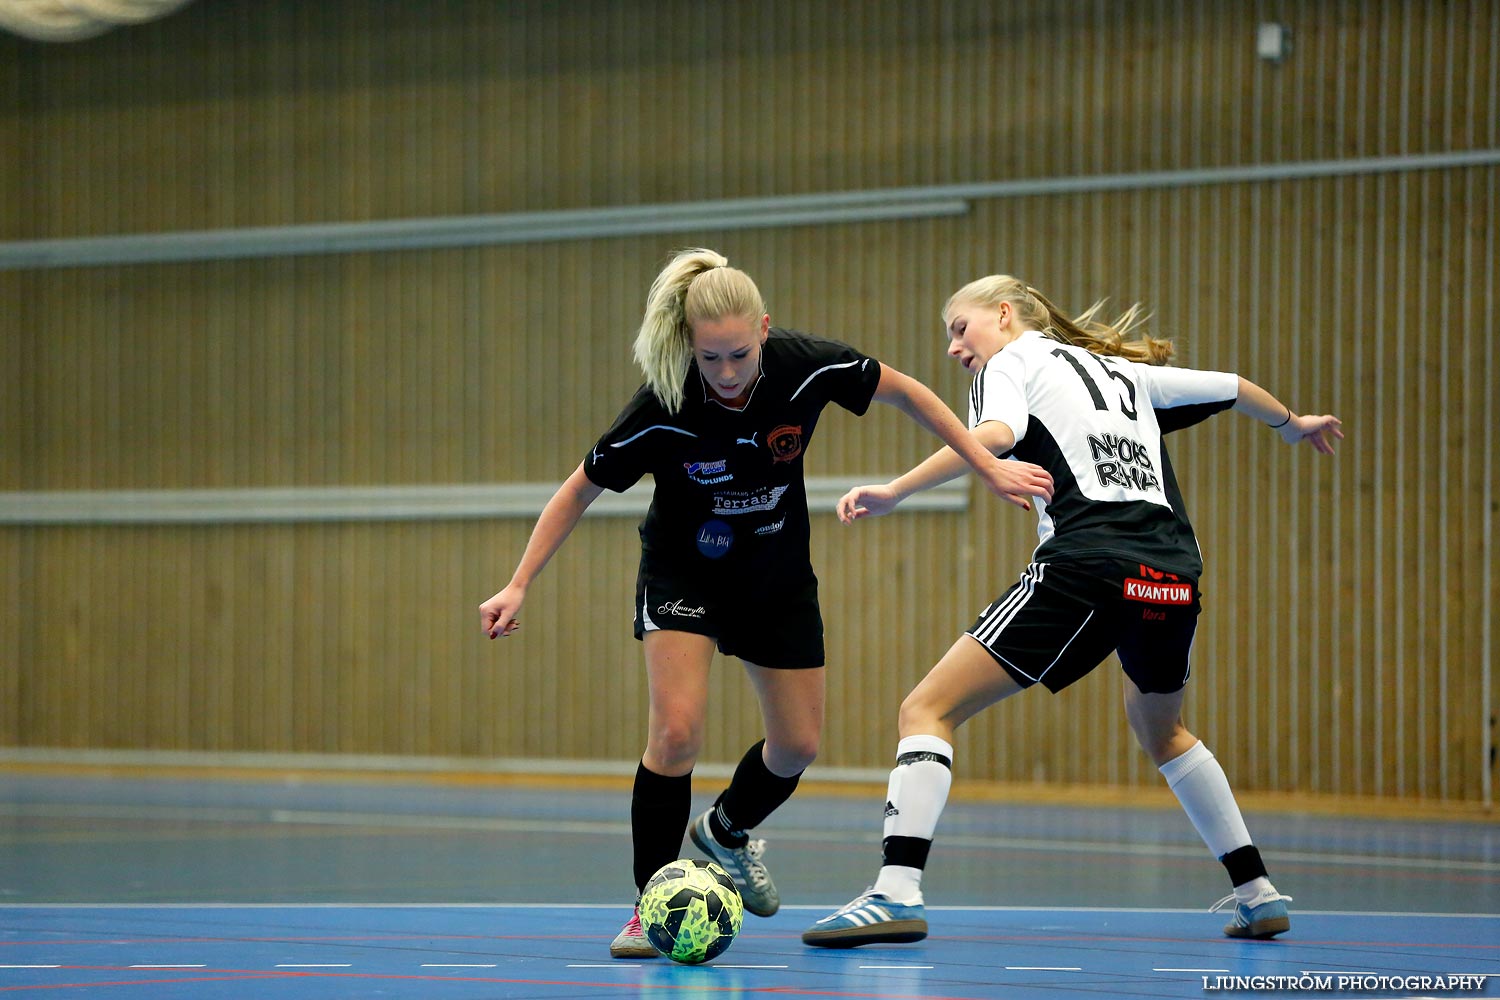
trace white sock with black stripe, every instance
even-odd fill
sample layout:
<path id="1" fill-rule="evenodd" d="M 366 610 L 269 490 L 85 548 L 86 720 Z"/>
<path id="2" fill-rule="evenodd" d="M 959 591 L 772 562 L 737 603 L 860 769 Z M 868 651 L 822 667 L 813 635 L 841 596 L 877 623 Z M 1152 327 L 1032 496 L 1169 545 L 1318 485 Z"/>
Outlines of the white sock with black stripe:
<path id="1" fill-rule="evenodd" d="M 1205 744 L 1199 741 L 1187 751 L 1158 768 L 1196 829 L 1213 854 L 1228 867 L 1238 901 L 1248 904 L 1262 897 L 1276 898 L 1276 891 L 1266 875 L 1259 853 L 1255 848 L 1222 766 Z"/>
<path id="2" fill-rule="evenodd" d="M 873 888 L 895 902 L 915 905 L 922 902 L 920 883 L 937 823 L 945 806 L 952 782 L 951 763 L 954 751 L 951 745 L 937 736 L 920 735 L 903 738 L 898 745 L 897 764 L 890 774 L 885 812 L 882 868 Z"/>

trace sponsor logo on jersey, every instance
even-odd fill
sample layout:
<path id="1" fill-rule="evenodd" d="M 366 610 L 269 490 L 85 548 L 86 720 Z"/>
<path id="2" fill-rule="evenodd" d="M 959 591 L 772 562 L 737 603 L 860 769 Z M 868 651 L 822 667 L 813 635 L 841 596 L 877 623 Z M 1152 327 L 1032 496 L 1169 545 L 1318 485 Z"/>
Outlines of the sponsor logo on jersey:
<path id="1" fill-rule="evenodd" d="M 754 534 L 763 536 L 778 533 L 783 529 L 786 518 L 784 514 L 778 521 L 758 527 L 754 530 Z"/>
<path id="2" fill-rule="evenodd" d="M 790 486 L 780 485 L 769 489 L 750 492 L 738 491 L 714 494 L 712 513 L 729 516 L 761 511 L 773 510 Z"/>
<path id="3" fill-rule="evenodd" d="M 699 551 L 706 557 L 712 559 L 719 559 L 728 552 L 734 541 L 734 530 L 726 523 L 716 520 L 709 520 L 699 527 L 696 540 Z"/>
<path id="4" fill-rule="evenodd" d="M 751 446 L 753 448 L 758 446 L 756 439 L 760 431 L 756 431 L 748 438 L 736 437 L 736 443 L 738 444 Z"/>
<path id="5" fill-rule="evenodd" d="M 714 461 L 682 463 L 687 475 L 692 481 L 704 485 L 711 485 L 732 480 L 734 475 L 726 473 L 727 460 L 722 459 Z"/>
<path id="6" fill-rule="evenodd" d="M 1155 604 L 1188 605 L 1193 601 L 1193 585 L 1190 583 L 1126 578 L 1123 585 L 1123 595 L 1125 599 Z"/>
<path id="7" fill-rule="evenodd" d="M 1147 448 L 1140 442 L 1125 436 L 1105 433 L 1101 435 L 1087 435 L 1092 458 L 1100 486 L 1114 486 L 1142 491 L 1157 490 L 1161 487 Z"/>
<path id="8" fill-rule="evenodd" d="M 891 800 L 887 800 L 884 810 L 884 816 L 887 818 L 900 815 L 900 811 Z"/>
<path id="9" fill-rule="evenodd" d="M 674 601 L 670 601 L 659 606 L 656 613 L 664 616 L 668 615 L 687 618 L 702 618 L 706 613 L 706 608 L 701 606 L 697 607 L 691 607 L 685 606 L 683 600 L 679 599 Z"/>
<path id="10" fill-rule="evenodd" d="M 773 456 L 773 462 L 789 462 L 797 458 L 803 451 L 802 430 L 800 425 L 782 425 L 770 430 L 766 444 Z"/>

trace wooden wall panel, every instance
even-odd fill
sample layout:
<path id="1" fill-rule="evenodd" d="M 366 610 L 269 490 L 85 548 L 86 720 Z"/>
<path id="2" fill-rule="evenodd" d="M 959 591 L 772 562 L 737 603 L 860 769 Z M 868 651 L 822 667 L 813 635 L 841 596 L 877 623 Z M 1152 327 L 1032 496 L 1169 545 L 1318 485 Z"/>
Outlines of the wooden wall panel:
<path id="1" fill-rule="evenodd" d="M 953 287 L 991 270 L 1022 274 L 1068 308 L 1144 301 L 1191 366 L 1243 371 L 1300 408 L 1338 412 L 1351 435 L 1335 461 L 1290 449 L 1247 421 L 1225 415 L 1169 441 L 1206 557 L 1205 603 L 1186 715 L 1243 787 L 1492 802 L 1499 558 L 1496 554 L 1500 170 L 1490 167 L 975 201 L 959 218 L 331 256 L 0 272 L 0 490 L 196 488 L 561 481 L 638 383 L 628 349 L 647 285 L 673 246 L 712 244 L 757 276 L 777 322 L 849 340 L 963 405 L 966 378 L 943 358 L 938 310 Z M 67 46 L 0 39 L 0 234 L 5 240 L 556 209 L 1500 148 L 1500 3 L 1177 2 L 581 3 L 278 3 L 196 4 L 160 21 Z M 532 591 L 521 638 L 493 644 L 478 638 L 473 607 L 506 579 L 531 526 L 523 521 L 0 529 L 0 682 L 0 744 L 27 746 L 636 759 L 645 719 L 643 673 L 627 620 L 638 546 L 629 520 L 589 519 Z M 831 663 L 825 764 L 883 768 L 901 695 L 1021 568 L 1035 542 L 1033 518 L 974 492 L 967 514 L 909 514 L 849 529 L 814 513 Z M 1123 723 L 1120 674 L 1110 667 L 1056 698 L 1034 692 L 967 726 L 958 769 L 963 777 L 1140 785 L 1159 781 Z M 933 446 L 911 422 L 881 408 L 862 420 L 831 412 L 808 455 L 813 474 L 899 471 Z M 757 707 L 733 664 L 716 664 L 707 760 L 732 763 L 755 734 Z M 1255 59 L 1254 24 L 1275 16 L 1293 27 L 1294 55 L 1279 67 Z"/>

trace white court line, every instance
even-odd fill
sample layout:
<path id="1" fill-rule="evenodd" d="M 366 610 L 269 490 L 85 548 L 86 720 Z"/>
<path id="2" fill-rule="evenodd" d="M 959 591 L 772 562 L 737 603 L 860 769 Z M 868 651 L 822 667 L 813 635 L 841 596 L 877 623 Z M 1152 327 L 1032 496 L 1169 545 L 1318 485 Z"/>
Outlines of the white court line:
<path id="1" fill-rule="evenodd" d="M 277 964 L 275 968 L 350 968 L 353 964 L 347 963 L 338 964 L 332 963 L 287 963 L 283 964 Z"/>
<path id="2" fill-rule="evenodd" d="M 643 967 L 638 963 L 623 963 L 615 962 L 613 963 L 587 964 L 578 963 L 565 965 L 566 968 L 594 968 L 598 969 L 607 968 L 626 968 L 630 969 Z"/>
<path id="3" fill-rule="evenodd" d="M 1161 972 L 1190 973 L 1231 973 L 1230 969 L 1187 968 L 1186 968 L 1153 968 L 1152 971 Z"/>
<path id="4" fill-rule="evenodd" d="M 128 967 L 135 969 L 145 969 L 206 968 L 205 964 L 135 964 Z"/>
<path id="5" fill-rule="evenodd" d="M 0 969 L 56 969 L 61 967 L 58 965 L 39 965 L 0 965 Z"/>
<path id="6" fill-rule="evenodd" d="M 931 965 L 860 965 L 858 969 L 869 970 L 929 970 L 935 967 Z"/>
<path id="7" fill-rule="evenodd" d="M 1017 967 L 1007 966 L 1003 967 L 1008 971 L 1082 971 L 1081 967 Z"/>
<path id="8" fill-rule="evenodd" d="M 714 963 L 714 968 L 729 969 L 785 969 L 790 968 L 786 965 L 748 965 L 726 964 Z"/>
<path id="9" fill-rule="evenodd" d="M 612 837 L 630 831 L 629 823 L 614 821 L 566 821 L 400 813 L 228 807 L 93 805 L 37 803 L 12 806 L 11 811 L 22 816 L 170 819 L 227 822 L 242 821 L 260 823 L 431 829 L 607 836 Z M 1080 853 L 1202 859 L 1202 845 L 1142 844 L 967 835 L 945 836 L 945 844 L 976 850 L 1033 852 L 1047 854 Z M 1500 862 L 1353 854 L 1342 852 L 1277 852 L 1283 861 L 1402 870 L 1500 873 Z M 788 829 L 779 834 L 785 839 L 809 843 L 881 843 L 879 833 L 857 834 L 814 829 Z"/>
<path id="10" fill-rule="evenodd" d="M 423 968 L 495 968 L 498 966 L 494 963 L 484 964 L 478 964 L 428 963 L 419 966 Z"/>

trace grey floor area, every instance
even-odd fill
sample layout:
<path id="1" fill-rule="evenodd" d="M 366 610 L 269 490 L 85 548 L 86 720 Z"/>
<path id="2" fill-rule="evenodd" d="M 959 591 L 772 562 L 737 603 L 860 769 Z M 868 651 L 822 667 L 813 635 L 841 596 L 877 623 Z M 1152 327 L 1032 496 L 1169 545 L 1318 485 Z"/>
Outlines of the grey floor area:
<path id="1" fill-rule="evenodd" d="M 564 779 L 552 788 L 404 781 L 121 778 L 0 773 L 0 903 L 621 903 L 630 901 L 629 789 L 580 790 Z M 928 904 L 992 906 L 1206 908 L 1230 889 L 1222 867 L 1208 855 L 1185 816 L 1171 809 L 953 802 L 944 815 L 925 881 Z M 1392 819 L 1250 812 L 1246 818 L 1279 888 L 1295 897 L 1297 910 L 1474 914 L 1500 914 L 1500 822 Z M 770 842 L 766 858 L 787 904 L 837 905 L 871 882 L 879 862 L 881 801 L 826 793 L 811 781 L 757 832 Z"/>

